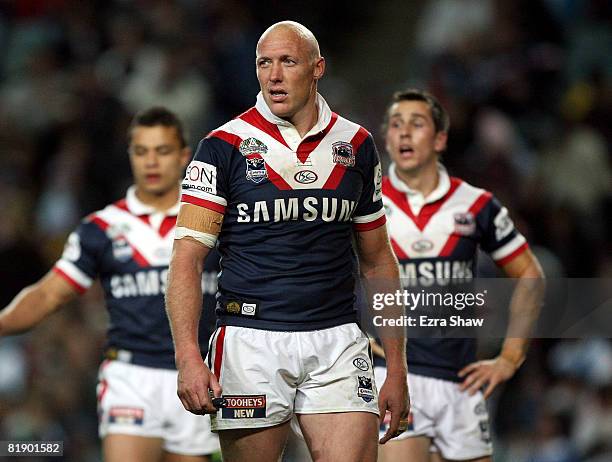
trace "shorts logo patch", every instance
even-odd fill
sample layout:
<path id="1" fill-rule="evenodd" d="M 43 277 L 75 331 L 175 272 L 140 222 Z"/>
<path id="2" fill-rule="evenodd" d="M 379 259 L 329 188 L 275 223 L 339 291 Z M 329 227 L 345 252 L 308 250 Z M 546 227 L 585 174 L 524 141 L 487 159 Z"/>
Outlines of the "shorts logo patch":
<path id="1" fill-rule="evenodd" d="M 365 371 L 369 370 L 369 366 L 367 360 L 361 357 L 360 357 L 353 359 L 353 364 L 356 368 L 360 370 Z"/>
<path id="2" fill-rule="evenodd" d="M 476 226 L 474 215 L 470 212 L 465 213 L 455 213 L 453 217 L 454 217 L 454 229 L 455 233 L 466 236 L 470 236 L 475 232 Z"/>
<path id="3" fill-rule="evenodd" d="M 487 420 L 481 420 L 483 421 L 479 421 L 479 427 L 481 431 L 481 439 L 487 444 L 491 442 L 491 438 L 489 429 L 489 425 Z"/>
<path id="4" fill-rule="evenodd" d="M 361 398 L 366 402 L 371 402 L 374 398 L 374 394 L 372 384 L 372 379 L 367 377 L 362 376 L 358 376 L 358 381 L 357 396 Z"/>
<path id="5" fill-rule="evenodd" d="M 347 167 L 354 167 L 355 163 L 355 157 L 352 146 L 349 142 L 339 141 L 332 144 L 332 148 L 333 162 Z"/>
<path id="6" fill-rule="evenodd" d="M 256 418 L 266 418 L 266 395 L 223 395 L 226 400 L 225 406 L 221 410 L 221 414 L 222 418 L 227 419 Z"/>
<path id="7" fill-rule="evenodd" d="M 246 176 L 247 180 L 251 181 L 256 184 L 260 183 L 268 177 L 266 166 L 264 159 L 260 158 L 247 158 L 246 161 L 247 168 L 246 169 Z"/>
<path id="8" fill-rule="evenodd" d="M 486 404 L 483 402 L 481 402 L 477 404 L 474 409 L 474 413 L 477 415 L 482 415 L 487 414 Z"/>
<path id="9" fill-rule="evenodd" d="M 123 424 L 130 425 L 143 425 L 144 411 L 142 408 L 120 407 L 111 407 L 109 414 L 109 423 Z"/>
<path id="10" fill-rule="evenodd" d="M 257 154 L 261 155 L 267 153 L 268 147 L 264 143 L 259 140 L 255 138 L 251 137 L 244 140 L 240 143 L 239 148 L 240 153 L 245 157 L 250 155 Z"/>

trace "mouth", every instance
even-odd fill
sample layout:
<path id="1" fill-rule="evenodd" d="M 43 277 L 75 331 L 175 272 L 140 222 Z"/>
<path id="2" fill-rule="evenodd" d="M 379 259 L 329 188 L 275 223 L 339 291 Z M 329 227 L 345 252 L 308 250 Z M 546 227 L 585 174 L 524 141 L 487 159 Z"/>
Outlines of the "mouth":
<path id="1" fill-rule="evenodd" d="M 145 177 L 145 178 L 148 183 L 152 183 L 160 181 L 161 177 L 161 175 L 159 174 L 147 174 Z"/>
<path id="2" fill-rule="evenodd" d="M 414 156 L 414 149 L 410 146 L 400 146 L 399 153 L 400 151 L 400 156 L 405 157 L 410 157 Z"/>
<path id="3" fill-rule="evenodd" d="M 269 90 L 269 94 L 272 101 L 275 102 L 283 102 L 287 98 L 288 94 L 287 92 L 281 89 L 272 89 L 274 90 Z"/>

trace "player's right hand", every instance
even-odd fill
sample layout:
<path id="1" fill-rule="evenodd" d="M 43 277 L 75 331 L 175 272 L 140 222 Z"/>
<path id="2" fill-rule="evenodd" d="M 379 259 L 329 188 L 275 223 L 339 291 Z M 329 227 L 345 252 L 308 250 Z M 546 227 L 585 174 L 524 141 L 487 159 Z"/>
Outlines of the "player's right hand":
<path id="1" fill-rule="evenodd" d="M 213 397 L 221 397 L 222 391 L 217 378 L 206 365 L 199 354 L 185 361 L 177 362 L 178 373 L 177 390 L 178 396 L 186 410 L 192 413 L 200 415 L 216 413 L 217 409 L 213 405 L 209 390 L 212 391 Z"/>

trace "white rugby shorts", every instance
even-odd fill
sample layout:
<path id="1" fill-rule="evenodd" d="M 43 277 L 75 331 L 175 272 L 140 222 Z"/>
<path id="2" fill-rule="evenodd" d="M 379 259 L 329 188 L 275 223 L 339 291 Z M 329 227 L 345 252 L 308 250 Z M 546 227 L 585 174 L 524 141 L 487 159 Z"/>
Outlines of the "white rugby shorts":
<path id="1" fill-rule="evenodd" d="M 352 323 L 321 330 L 300 332 L 273 331 L 232 326 L 224 326 L 217 329 L 211 339 L 208 361 L 210 367 L 219 379 L 223 395 L 227 400 L 227 406 L 211 416 L 213 431 L 229 429 L 267 427 L 276 425 L 290 420 L 294 414 L 307 414 L 363 411 L 378 414 L 378 397 L 369 350 L 369 340 L 356 324 Z"/>
<path id="2" fill-rule="evenodd" d="M 208 416 L 199 416 L 186 411 L 177 395 L 177 371 L 173 370 L 147 367 L 127 363 L 115 360 L 105 360 L 100 367 L 97 389 L 99 421 L 99 437 L 103 438 L 110 434 L 123 434 L 163 439 L 163 447 L 167 452 L 184 455 L 199 455 L 210 454 L 219 450 L 218 438 L 210 429 L 210 422 Z"/>
<path id="3" fill-rule="evenodd" d="M 411 406 L 408 429 L 403 433 L 390 441 L 397 441 L 412 437 L 423 436 L 430 438 L 432 442 L 432 452 L 439 451 L 445 459 L 456 460 L 468 460 L 492 455 L 492 447 L 489 426 L 488 410 L 481 390 L 472 396 L 466 391 L 460 391 L 460 383 L 408 373 L 408 378 Z M 375 367 L 375 376 L 377 384 L 381 387 L 386 377 L 386 367 Z M 380 426 L 380 438 L 385 434 L 389 424 L 390 417 L 388 413 Z"/>

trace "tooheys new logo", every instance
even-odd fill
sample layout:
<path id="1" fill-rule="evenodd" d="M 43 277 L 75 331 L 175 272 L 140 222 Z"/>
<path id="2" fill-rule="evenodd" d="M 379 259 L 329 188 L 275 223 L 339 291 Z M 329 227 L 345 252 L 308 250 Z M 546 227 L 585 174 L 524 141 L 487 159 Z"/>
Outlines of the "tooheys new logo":
<path id="1" fill-rule="evenodd" d="M 225 406 L 221 409 L 222 418 L 228 419 L 247 418 L 266 418 L 266 395 L 225 395 L 226 402 Z"/>

